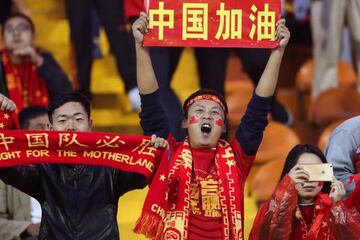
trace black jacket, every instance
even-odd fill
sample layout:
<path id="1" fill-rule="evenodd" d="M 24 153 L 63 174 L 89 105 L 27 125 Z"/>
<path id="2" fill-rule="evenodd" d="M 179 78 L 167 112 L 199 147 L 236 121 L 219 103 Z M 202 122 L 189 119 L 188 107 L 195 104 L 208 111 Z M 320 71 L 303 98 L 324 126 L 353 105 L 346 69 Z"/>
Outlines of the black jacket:
<path id="1" fill-rule="evenodd" d="M 58 94 L 63 93 L 72 92 L 71 84 L 68 78 L 59 65 L 50 53 L 40 50 L 39 51 L 44 59 L 44 63 L 39 67 L 37 69 L 39 75 L 45 82 L 50 98 L 51 98 Z M 7 84 L 5 76 L 5 72 L 3 64 L 0 58 L 0 92 L 6 96 L 8 96 L 8 91 Z"/>
<path id="2" fill-rule="evenodd" d="M 42 164 L 40 165 L 22 166 L 11 168 L 0 168 L 0 179 L 37 199 L 40 203 L 42 207 L 42 219 L 39 240 L 115 240 L 119 239 L 119 234 L 116 217 L 117 216 L 118 200 L 121 195 L 133 189 L 142 188 L 146 186 L 145 177 L 139 174 L 120 171 L 120 170 L 103 167 L 82 165 L 68 165 Z"/>

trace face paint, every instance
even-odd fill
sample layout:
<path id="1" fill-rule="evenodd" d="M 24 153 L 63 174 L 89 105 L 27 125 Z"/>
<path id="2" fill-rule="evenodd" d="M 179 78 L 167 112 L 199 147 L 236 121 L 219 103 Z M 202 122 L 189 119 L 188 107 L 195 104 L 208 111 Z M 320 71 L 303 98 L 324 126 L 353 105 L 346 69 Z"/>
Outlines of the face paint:
<path id="1" fill-rule="evenodd" d="M 225 126 L 224 125 L 223 120 L 221 119 L 217 119 L 215 123 L 217 125 L 221 127 Z"/>
<path id="2" fill-rule="evenodd" d="M 189 120 L 189 124 L 197 124 L 199 121 L 199 117 L 195 116 L 192 116 Z"/>

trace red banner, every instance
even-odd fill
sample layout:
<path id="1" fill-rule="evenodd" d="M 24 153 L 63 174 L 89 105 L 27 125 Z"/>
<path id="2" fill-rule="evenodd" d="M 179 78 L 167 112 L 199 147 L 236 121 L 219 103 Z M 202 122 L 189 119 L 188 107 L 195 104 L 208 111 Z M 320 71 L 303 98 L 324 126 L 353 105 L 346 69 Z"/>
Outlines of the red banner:
<path id="1" fill-rule="evenodd" d="M 156 149 L 150 145 L 150 138 L 141 136 L 131 136 L 107 133 L 89 132 L 62 132 L 50 131 L 46 132 L 30 131 L 6 130 L 0 132 L 0 167 L 10 167 L 14 166 L 41 163 L 59 163 L 82 164 L 101 165 L 120 169 L 126 171 L 131 171 L 140 173 L 146 176 L 150 176 L 154 169 L 156 164 L 160 159 L 162 153 L 162 149 Z"/>
<path id="2" fill-rule="evenodd" d="M 181 1 L 167 0 L 146 0 L 150 22 L 149 26 L 150 28 L 149 32 L 145 37 L 144 46 L 178 46 L 201 47 L 240 47 L 263 48 L 273 48 L 277 46 L 275 39 L 275 25 L 281 14 L 281 0 L 275 0 L 185 0 Z"/>

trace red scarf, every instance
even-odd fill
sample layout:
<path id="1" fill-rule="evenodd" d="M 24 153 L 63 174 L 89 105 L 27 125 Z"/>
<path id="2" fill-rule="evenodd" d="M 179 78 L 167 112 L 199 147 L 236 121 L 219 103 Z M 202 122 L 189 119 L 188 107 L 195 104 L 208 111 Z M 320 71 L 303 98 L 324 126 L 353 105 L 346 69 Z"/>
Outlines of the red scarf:
<path id="1" fill-rule="evenodd" d="M 38 105 L 47 106 L 49 102 L 49 96 L 47 88 L 45 83 L 43 79 L 41 79 L 37 72 L 37 68 L 35 64 L 30 61 L 26 61 L 22 63 L 18 64 L 13 64 L 7 51 L 3 49 L 0 53 L 2 61 L 4 65 L 5 75 L 7 86 L 9 93 L 9 98 L 14 101 L 17 106 L 17 111 L 19 112 L 25 107 L 32 105 Z"/>
<path id="2" fill-rule="evenodd" d="M 150 145 L 150 138 L 141 136 L 129 136 L 117 134 L 90 132 L 68 132 L 44 131 L 0 130 L 0 167 L 8 167 L 41 163 L 53 163 L 86 164 L 106 166 L 120 169 L 124 171 L 130 171 L 139 173 L 144 175 L 150 177 L 163 152 L 161 149 L 156 149 Z M 0 129 L 13 129 L 18 127 L 13 114 L 4 113 L 0 110 Z"/>
<path id="3" fill-rule="evenodd" d="M 188 231 L 190 211 L 190 189 L 192 173 L 192 155 L 188 140 L 187 138 L 183 143 L 170 158 L 164 154 L 159 167 L 152 182 L 143 207 L 142 213 L 136 224 L 134 231 L 145 235 L 149 238 L 160 240 L 176 239 L 177 240 L 184 240 L 188 239 Z M 236 169 L 236 164 L 234 155 L 230 144 L 222 140 L 219 140 L 215 156 L 215 163 L 220 181 L 219 182 L 219 190 L 222 213 L 222 234 L 224 240 L 241 240 L 243 235 L 239 197 L 241 192 L 238 173 Z"/>
<path id="4" fill-rule="evenodd" d="M 106 166 L 120 169 L 126 171 L 137 172 L 148 177 L 151 175 L 163 151 L 155 148 L 151 146 L 149 137 L 139 136 L 131 136 L 107 133 L 89 132 L 67 132 L 45 131 L 2 130 L 0 133 L 0 167 L 10 167 L 20 165 L 24 165 L 44 163 L 69 164 L 85 164 Z"/>
<path id="5" fill-rule="evenodd" d="M 329 224 L 329 220 L 331 217 L 330 213 L 331 201 L 329 197 L 324 194 L 319 194 L 316 199 L 314 209 L 314 215 L 310 230 L 308 227 L 305 220 L 302 215 L 298 205 L 295 214 L 295 218 L 299 221 L 301 230 L 301 239 L 306 240 L 335 240 L 330 228 Z"/>

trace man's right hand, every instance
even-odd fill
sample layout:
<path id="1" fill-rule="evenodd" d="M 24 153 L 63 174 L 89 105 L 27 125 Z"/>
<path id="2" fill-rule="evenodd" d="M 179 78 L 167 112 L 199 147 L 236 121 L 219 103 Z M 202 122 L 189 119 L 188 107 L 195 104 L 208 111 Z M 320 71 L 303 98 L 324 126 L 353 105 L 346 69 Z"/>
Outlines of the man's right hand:
<path id="1" fill-rule="evenodd" d="M 0 110 L 4 111 L 5 112 L 12 112 L 16 110 L 16 106 L 14 102 L 2 94 L 0 94 Z"/>
<path id="2" fill-rule="evenodd" d="M 146 13 L 142 12 L 140 13 L 140 17 L 133 23 L 132 28 L 133 34 L 135 41 L 136 44 L 141 46 L 143 45 L 144 35 L 144 34 L 148 32 L 149 19 Z"/>

